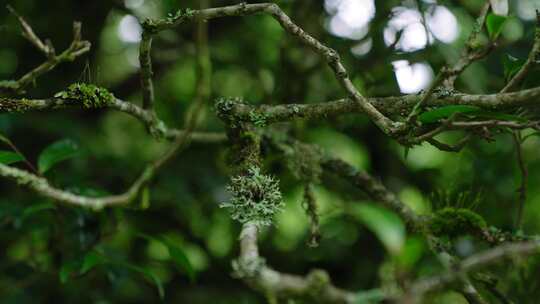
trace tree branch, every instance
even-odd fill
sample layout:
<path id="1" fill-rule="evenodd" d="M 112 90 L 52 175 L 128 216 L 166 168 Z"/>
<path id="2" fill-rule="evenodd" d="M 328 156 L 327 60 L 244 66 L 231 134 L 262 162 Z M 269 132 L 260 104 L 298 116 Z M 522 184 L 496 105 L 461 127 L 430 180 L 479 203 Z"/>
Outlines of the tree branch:
<path id="1" fill-rule="evenodd" d="M 73 41 L 69 47 L 59 55 L 55 55 L 53 45 L 46 45 L 41 42 L 33 32 L 29 26 L 19 15 L 18 17 L 23 27 L 23 32 L 26 37 L 41 50 L 46 53 L 48 58 L 45 62 L 21 77 L 17 80 L 0 81 L 0 92 L 20 94 L 23 93 L 25 88 L 32 83 L 39 77 L 55 68 L 59 64 L 64 62 L 73 61 L 78 57 L 88 52 L 90 49 L 91 44 L 87 41 L 81 40 L 81 23 L 77 22 L 74 22 L 73 27 Z"/>
<path id="2" fill-rule="evenodd" d="M 313 270 L 305 277 L 279 272 L 265 265 L 264 259 L 259 254 L 257 242 L 258 229 L 256 224 L 247 223 L 243 225 L 240 237 L 240 255 L 235 264 L 236 275 L 244 280 L 247 284 L 264 293 L 268 293 L 280 298 L 307 298 L 322 303 L 355 303 L 355 294 L 351 292 L 340 289 L 332 285 L 327 273 L 321 270 Z"/>
<path id="3" fill-rule="evenodd" d="M 537 21 L 534 39 L 534 43 L 526 61 L 521 68 L 506 85 L 501 91 L 501 93 L 509 92 L 525 79 L 526 75 L 530 70 L 537 62 L 537 57 L 540 52 L 540 13 L 538 10 L 536 11 Z"/>
<path id="4" fill-rule="evenodd" d="M 346 69 L 342 64 L 338 53 L 334 50 L 324 45 L 306 32 L 292 21 L 280 8 L 277 4 L 269 3 L 251 4 L 241 3 L 241 4 L 217 8 L 213 8 L 198 10 L 186 10 L 185 12 L 179 11 L 175 17 L 163 20 L 146 20 L 142 25 L 148 33 L 154 33 L 177 26 L 187 21 L 200 20 L 206 20 L 228 16 L 243 16 L 261 13 L 268 14 L 278 21 L 284 30 L 300 40 L 327 61 L 334 73 L 336 78 L 342 87 L 362 111 L 368 115 L 371 119 L 384 133 L 389 134 L 396 132 L 402 124 L 394 122 L 388 118 L 367 101 L 354 86 L 348 76 Z"/>

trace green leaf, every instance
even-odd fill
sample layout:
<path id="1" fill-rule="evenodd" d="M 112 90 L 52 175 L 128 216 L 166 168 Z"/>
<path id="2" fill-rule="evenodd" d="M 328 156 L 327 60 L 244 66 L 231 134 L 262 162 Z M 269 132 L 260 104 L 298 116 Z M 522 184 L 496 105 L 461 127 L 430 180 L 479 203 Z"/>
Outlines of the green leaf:
<path id="1" fill-rule="evenodd" d="M 104 264 L 108 261 L 105 257 L 98 253 L 94 251 L 90 251 L 90 252 L 86 254 L 83 260 L 82 265 L 79 271 L 80 274 L 84 274 L 86 273 L 95 267 L 95 266 Z"/>
<path id="2" fill-rule="evenodd" d="M 131 270 L 142 274 L 153 282 L 157 288 L 160 299 L 164 300 L 164 290 L 163 285 L 160 279 L 155 274 L 150 271 L 146 269 L 132 264 L 126 263 L 119 263 L 117 264 Z"/>
<path id="3" fill-rule="evenodd" d="M 498 112 L 482 111 L 478 111 L 476 112 L 471 112 L 470 114 L 483 118 L 500 120 L 509 121 L 515 121 L 524 123 L 528 120 L 524 118 L 517 115 L 507 114 Z"/>
<path id="4" fill-rule="evenodd" d="M 493 40 L 497 39 L 500 34 L 502 30 L 504 25 L 508 18 L 504 16 L 496 15 L 497 14 L 489 13 L 486 19 L 486 26 L 490 39 Z"/>
<path id="5" fill-rule="evenodd" d="M 65 139 L 56 142 L 47 147 L 40 155 L 38 159 L 38 166 L 39 170 L 42 174 L 46 172 L 54 166 L 62 161 L 72 158 L 79 154 L 79 149 L 77 144 L 71 140 Z"/>
<path id="6" fill-rule="evenodd" d="M 144 187 L 141 194 L 141 201 L 140 208 L 144 210 L 149 208 L 150 206 L 150 188 L 148 187 Z"/>
<path id="7" fill-rule="evenodd" d="M 0 151 L 0 163 L 6 165 L 8 165 L 22 161 L 25 159 L 23 156 L 17 153 L 9 151 Z"/>
<path id="8" fill-rule="evenodd" d="M 508 82 L 522 67 L 525 64 L 526 60 L 524 59 L 519 59 L 507 54 L 507 55 L 503 57 L 504 76 L 506 81 Z"/>
<path id="9" fill-rule="evenodd" d="M 399 216 L 388 210 L 376 206 L 364 204 L 357 204 L 352 209 L 352 215 L 362 222 L 366 227 L 374 233 L 390 253 L 394 255 L 400 252 L 405 242 L 406 233 L 405 226 Z"/>
<path id="10" fill-rule="evenodd" d="M 169 239 L 163 236 L 159 236 L 155 237 L 144 233 L 137 234 L 142 238 L 146 239 L 146 240 L 159 242 L 166 246 L 170 257 L 174 264 L 182 271 L 188 276 L 191 281 L 194 281 L 195 277 L 195 272 L 189 260 L 184 252 L 182 248 Z"/>
<path id="11" fill-rule="evenodd" d="M 448 118 L 454 114 L 459 113 L 467 113 L 477 111 L 481 109 L 475 106 L 461 105 L 449 105 L 447 106 L 440 107 L 430 111 L 424 112 L 418 116 L 419 121 L 423 123 L 434 123 L 441 119 Z"/>
<path id="12" fill-rule="evenodd" d="M 70 260 L 62 264 L 61 268 L 60 269 L 59 275 L 61 283 L 65 284 L 72 275 L 78 272 L 79 268 L 80 268 L 81 262 L 79 259 L 73 259 L 75 260 Z"/>
<path id="13" fill-rule="evenodd" d="M 522 143 L 526 141 L 528 139 L 534 137 L 540 137 L 540 132 L 534 132 L 536 133 L 532 133 L 527 135 L 522 138 Z"/>
<path id="14" fill-rule="evenodd" d="M 184 252 L 181 247 L 176 244 L 170 240 L 162 236 L 162 241 L 167 247 L 171 258 L 175 265 L 187 275 L 192 282 L 195 280 L 195 272 L 189 260 Z"/>
<path id="15" fill-rule="evenodd" d="M 407 239 L 404 245 L 403 249 L 400 254 L 395 257 L 395 260 L 399 266 L 405 269 L 412 269 L 415 265 L 421 258 L 426 249 L 424 241 L 419 237 L 412 237 Z"/>

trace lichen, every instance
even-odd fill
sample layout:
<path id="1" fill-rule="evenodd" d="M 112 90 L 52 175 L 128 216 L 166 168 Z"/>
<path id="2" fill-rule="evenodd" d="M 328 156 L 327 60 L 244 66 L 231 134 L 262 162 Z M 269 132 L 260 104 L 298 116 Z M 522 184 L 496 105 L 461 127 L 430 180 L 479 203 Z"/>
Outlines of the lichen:
<path id="1" fill-rule="evenodd" d="M 227 187 L 227 191 L 231 194 L 230 200 L 221 204 L 220 207 L 229 209 L 232 218 L 244 224 L 249 222 L 258 226 L 258 227 L 271 225 L 274 215 L 281 211 L 284 205 L 278 182 L 271 176 L 262 174 L 259 167 L 253 166 L 245 173 L 232 178 L 230 183 Z"/>
<path id="2" fill-rule="evenodd" d="M 82 106 L 86 109 L 102 108 L 105 107 L 113 102 L 115 98 L 113 94 L 106 89 L 92 84 L 80 83 L 75 83 L 66 88 L 68 89 L 54 95 L 58 98 L 74 100 L 82 104 Z"/>
<path id="3" fill-rule="evenodd" d="M 169 13 L 167 16 L 167 22 L 172 23 L 173 23 L 180 19 L 185 18 L 190 18 L 194 16 L 195 11 L 189 8 L 185 8 L 187 9 L 180 9 L 173 14 L 174 13 Z"/>
<path id="4" fill-rule="evenodd" d="M 430 222 L 430 230 L 436 235 L 445 235 L 450 237 L 454 237 L 466 234 L 476 235 L 487 228 L 487 225 L 484 219 L 479 215 L 469 209 L 461 208 L 451 208 L 449 207 L 436 211 Z"/>
<path id="5" fill-rule="evenodd" d="M 249 111 L 249 118 L 250 120 L 255 126 L 260 127 L 265 127 L 267 124 L 267 115 L 264 113 L 259 112 L 255 111 L 251 111 L 250 113 Z"/>

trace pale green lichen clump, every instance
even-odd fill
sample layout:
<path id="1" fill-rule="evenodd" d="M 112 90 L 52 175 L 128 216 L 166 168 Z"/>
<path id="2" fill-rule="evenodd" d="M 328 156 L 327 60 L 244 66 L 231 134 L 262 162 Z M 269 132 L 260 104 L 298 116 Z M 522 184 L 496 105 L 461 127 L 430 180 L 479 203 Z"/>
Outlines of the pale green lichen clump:
<path id="1" fill-rule="evenodd" d="M 260 227 L 271 225 L 274 215 L 283 209 L 284 205 L 278 183 L 273 177 L 261 173 L 259 167 L 251 167 L 246 174 L 240 175 L 232 178 L 227 190 L 232 196 L 229 201 L 221 204 L 220 207 L 229 208 L 232 218 L 242 223 L 252 223 Z"/>
<path id="2" fill-rule="evenodd" d="M 75 100 L 81 103 L 85 109 L 101 108 L 106 106 L 112 103 L 115 99 L 114 95 L 104 88 L 102 88 L 92 84 L 80 83 L 74 83 L 67 88 L 67 90 L 55 94 L 55 97 L 59 98 Z"/>

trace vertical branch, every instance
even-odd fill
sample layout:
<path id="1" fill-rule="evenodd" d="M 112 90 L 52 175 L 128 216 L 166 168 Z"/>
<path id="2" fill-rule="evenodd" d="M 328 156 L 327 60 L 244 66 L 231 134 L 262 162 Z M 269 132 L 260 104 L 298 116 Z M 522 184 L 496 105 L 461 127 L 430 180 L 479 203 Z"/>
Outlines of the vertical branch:
<path id="1" fill-rule="evenodd" d="M 316 201 L 313 191 L 313 183 L 306 183 L 304 190 L 304 197 L 303 206 L 309 218 L 310 222 L 310 230 L 311 236 L 308 245 L 311 247 L 316 247 L 319 245 L 319 241 L 321 237 L 317 202 Z"/>
<path id="2" fill-rule="evenodd" d="M 197 111 L 196 106 L 202 106 L 211 98 L 211 71 L 212 69 L 208 44 L 208 23 L 203 19 L 198 19 L 196 25 L 194 34 L 196 38 L 196 83 L 194 102 L 194 105 L 188 109 L 188 112 Z M 209 5 L 209 0 L 200 0 L 200 9 L 206 9 Z M 204 120 L 205 112 L 201 110 L 200 120 Z"/>
<path id="3" fill-rule="evenodd" d="M 139 62 L 140 60 L 140 71 L 141 83 L 143 99 L 143 109 L 149 110 L 153 112 L 154 96 L 154 90 L 152 78 L 153 75 L 151 57 L 151 50 L 153 37 L 153 34 L 149 28 L 144 26 L 143 22 L 143 32 L 140 47 Z"/>
<path id="4" fill-rule="evenodd" d="M 203 19 L 199 19 L 196 28 L 196 41 L 197 63 L 197 84 L 196 93 L 197 91 L 196 99 L 201 99 L 205 100 L 209 98 L 211 94 L 211 64 L 208 43 L 208 23 Z M 209 5 L 209 0 L 200 0 L 200 9 L 206 9 Z"/>
<path id="5" fill-rule="evenodd" d="M 522 150 L 522 139 L 520 131 L 515 131 L 512 133 L 516 149 L 518 164 L 521 174 L 521 184 L 518 190 L 519 195 L 518 204 L 518 209 L 515 224 L 515 229 L 518 230 L 521 228 L 522 224 L 523 211 L 526 201 L 528 177 L 528 171 L 524 161 Z"/>

